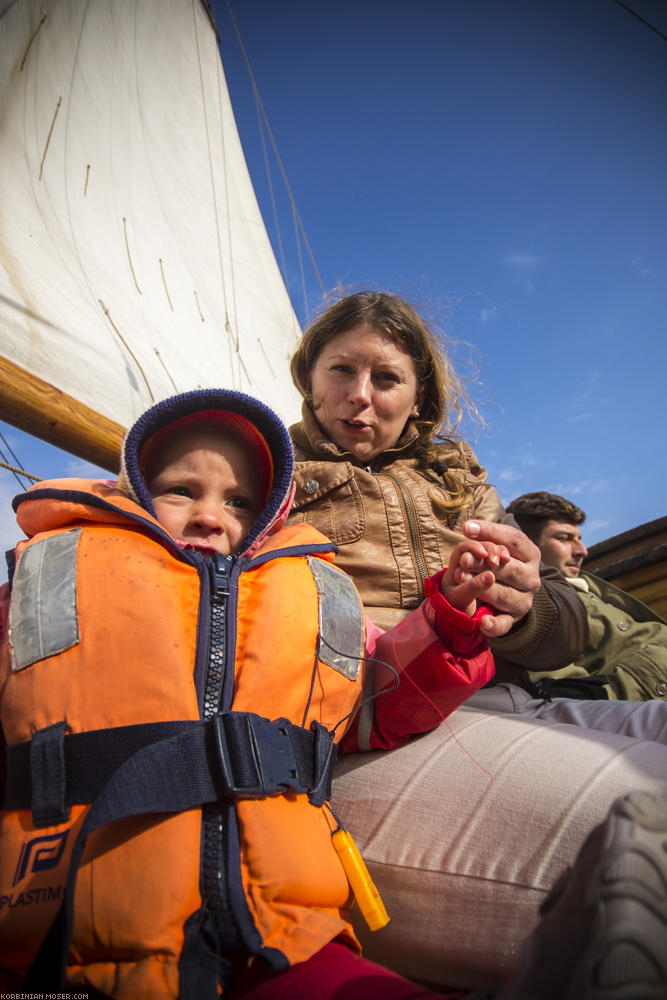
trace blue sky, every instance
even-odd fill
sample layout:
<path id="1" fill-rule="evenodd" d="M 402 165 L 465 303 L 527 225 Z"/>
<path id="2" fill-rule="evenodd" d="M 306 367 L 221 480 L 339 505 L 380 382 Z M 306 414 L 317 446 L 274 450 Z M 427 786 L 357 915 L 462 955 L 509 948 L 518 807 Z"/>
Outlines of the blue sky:
<path id="1" fill-rule="evenodd" d="M 452 340 L 450 348 L 465 374 L 477 367 L 481 384 L 472 390 L 487 422 L 482 431 L 468 425 L 467 435 L 505 503 L 521 492 L 544 489 L 567 495 L 589 513 L 583 537 L 590 544 L 667 513 L 664 446 L 667 340 L 667 43 L 612 0 L 415 0 L 411 3 L 339 0 L 334 5 L 293 0 L 235 0 L 234 12 L 279 152 L 325 288 L 381 287 L 404 295 Z M 252 90 L 223 1 L 215 5 L 227 78 L 247 159 L 270 235 L 280 257 Z M 305 261 L 305 302 L 288 202 L 274 161 L 271 170 L 288 286 L 301 321 L 321 304 L 322 293 L 312 268 Z M 25 467 L 44 476 L 80 468 L 58 453 L 6 431 Z M 662 0 L 633 0 L 631 7 L 667 36 L 667 4 Z M 4 472 L 2 496 L 12 495 L 16 486 Z"/>

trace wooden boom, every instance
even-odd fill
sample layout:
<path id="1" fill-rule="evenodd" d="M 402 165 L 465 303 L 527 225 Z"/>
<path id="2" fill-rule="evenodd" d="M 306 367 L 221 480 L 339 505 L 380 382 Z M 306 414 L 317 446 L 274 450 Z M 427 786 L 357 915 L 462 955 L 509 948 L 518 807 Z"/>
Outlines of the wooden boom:
<path id="1" fill-rule="evenodd" d="M 120 449 L 125 428 L 93 410 L 47 382 L 42 380 L 4 358 L 0 358 L 0 418 L 16 427 L 53 445 L 117 474 L 119 467 Z"/>

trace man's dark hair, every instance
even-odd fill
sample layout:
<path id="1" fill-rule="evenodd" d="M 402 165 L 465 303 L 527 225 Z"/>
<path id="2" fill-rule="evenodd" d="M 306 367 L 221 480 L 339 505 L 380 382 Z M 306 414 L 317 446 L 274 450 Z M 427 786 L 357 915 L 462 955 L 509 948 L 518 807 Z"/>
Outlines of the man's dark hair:
<path id="1" fill-rule="evenodd" d="M 561 520 L 576 525 L 582 524 L 586 518 L 584 511 L 568 500 L 558 495 L 542 491 L 520 495 L 506 507 L 507 512 L 512 513 L 522 531 L 537 545 L 545 521 L 552 520 Z"/>

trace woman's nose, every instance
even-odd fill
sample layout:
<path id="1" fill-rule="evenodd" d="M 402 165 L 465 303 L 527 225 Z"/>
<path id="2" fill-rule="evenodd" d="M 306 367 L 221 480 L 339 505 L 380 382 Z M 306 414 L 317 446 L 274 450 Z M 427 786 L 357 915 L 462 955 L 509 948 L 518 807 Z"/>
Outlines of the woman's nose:
<path id="1" fill-rule="evenodd" d="M 371 378 L 369 372 L 359 372 L 355 377 L 353 383 L 349 388 L 348 395 L 348 399 L 356 405 L 362 404 L 366 405 L 370 402 L 371 396 Z"/>

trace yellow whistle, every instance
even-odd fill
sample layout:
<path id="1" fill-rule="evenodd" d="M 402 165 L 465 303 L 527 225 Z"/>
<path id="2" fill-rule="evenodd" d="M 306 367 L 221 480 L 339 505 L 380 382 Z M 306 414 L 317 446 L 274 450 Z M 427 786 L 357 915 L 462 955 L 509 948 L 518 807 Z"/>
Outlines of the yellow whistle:
<path id="1" fill-rule="evenodd" d="M 387 924 L 390 919 L 377 889 L 372 880 L 365 863 L 351 835 L 347 830 L 340 828 L 332 834 L 333 845 L 338 855 L 359 908 L 371 931 L 379 930 Z"/>

